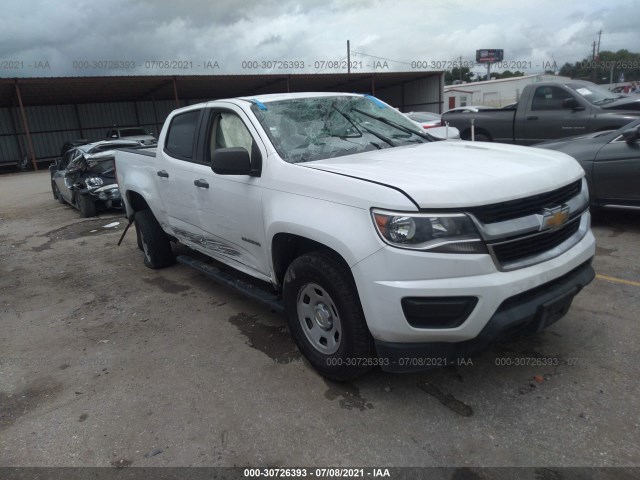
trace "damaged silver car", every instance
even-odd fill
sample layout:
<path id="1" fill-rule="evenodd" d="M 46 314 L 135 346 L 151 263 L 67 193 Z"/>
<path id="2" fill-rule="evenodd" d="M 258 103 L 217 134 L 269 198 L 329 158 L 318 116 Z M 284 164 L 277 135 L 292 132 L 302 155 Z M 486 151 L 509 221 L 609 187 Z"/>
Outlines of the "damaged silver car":
<path id="1" fill-rule="evenodd" d="M 139 142 L 131 141 L 115 140 L 117 141 L 103 141 L 77 146 L 65 152 L 63 156 L 49 167 L 51 175 L 51 186 L 54 199 L 58 200 L 62 204 L 67 203 L 77 208 L 80 212 L 82 217 L 93 217 L 100 211 L 112 208 L 122 208 L 121 198 L 116 179 L 114 157 L 114 149 L 121 148 L 128 148 L 138 146 Z"/>

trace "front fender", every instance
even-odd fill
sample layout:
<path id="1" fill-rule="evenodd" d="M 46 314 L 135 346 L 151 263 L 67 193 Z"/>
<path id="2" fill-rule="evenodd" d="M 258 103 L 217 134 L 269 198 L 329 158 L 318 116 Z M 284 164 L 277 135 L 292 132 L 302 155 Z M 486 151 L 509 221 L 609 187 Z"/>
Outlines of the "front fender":
<path id="1" fill-rule="evenodd" d="M 369 210 L 305 196 L 277 191 L 266 191 L 263 201 L 265 227 L 268 244 L 270 265 L 273 272 L 273 261 L 272 242 L 277 233 L 287 233 L 297 235 L 317 242 L 337 252 L 346 262 L 351 267 L 383 247 L 384 245 L 377 235 Z"/>

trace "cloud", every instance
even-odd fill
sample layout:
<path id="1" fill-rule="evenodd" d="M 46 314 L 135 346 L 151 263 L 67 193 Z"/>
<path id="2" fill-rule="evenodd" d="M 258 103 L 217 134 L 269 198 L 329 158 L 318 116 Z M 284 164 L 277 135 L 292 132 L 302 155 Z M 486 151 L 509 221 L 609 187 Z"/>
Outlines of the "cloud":
<path id="1" fill-rule="evenodd" d="M 334 61 L 346 58 L 346 41 L 350 40 L 355 59 L 372 65 L 371 56 L 386 58 L 389 70 L 412 70 L 411 63 L 417 60 L 447 62 L 457 60 L 474 61 L 476 48 L 504 48 L 505 60 L 526 62 L 528 72 L 542 71 L 544 62 L 554 59 L 559 63 L 579 61 L 591 52 L 591 44 L 602 29 L 601 50 L 637 49 L 640 44 L 640 31 L 635 20 L 639 2 L 631 0 L 608 5 L 596 0 L 584 0 L 579 4 L 549 0 L 515 3 L 504 0 L 486 0 L 474 3 L 458 0 L 419 2 L 407 0 L 306 0 L 217 0 L 134 0 L 71 1 L 15 0 L 4 4 L 0 25 L 0 59 L 26 62 L 49 61 L 51 68 L 47 71 L 20 70 L 0 71 L 1 76 L 236 73 L 272 73 L 261 68 L 248 71 L 242 68 L 244 60 L 293 60 L 305 62 L 305 70 L 288 70 L 287 73 L 314 73 L 319 61 Z M 135 61 L 136 69 L 76 68 L 100 61 Z M 190 62 L 190 68 L 175 71 L 148 67 L 159 60 Z M 217 61 L 220 67 L 217 71 L 206 71 L 199 67 L 204 61 Z"/>

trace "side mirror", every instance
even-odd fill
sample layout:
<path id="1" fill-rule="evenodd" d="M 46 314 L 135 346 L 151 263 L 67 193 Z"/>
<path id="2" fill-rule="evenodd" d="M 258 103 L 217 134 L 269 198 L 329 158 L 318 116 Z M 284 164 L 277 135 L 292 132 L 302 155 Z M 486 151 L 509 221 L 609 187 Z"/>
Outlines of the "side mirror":
<path id="1" fill-rule="evenodd" d="M 252 170 L 250 156 L 246 149 L 239 147 L 234 147 L 230 148 L 223 148 L 215 150 L 213 156 L 211 166 L 214 173 L 222 175 L 252 175 Z"/>
<path id="2" fill-rule="evenodd" d="M 636 142 L 640 137 L 640 126 L 637 126 L 637 127 L 625 130 L 622 135 L 625 141 L 630 144 Z"/>
<path id="3" fill-rule="evenodd" d="M 58 159 L 51 164 L 49 166 L 49 171 L 52 172 L 52 173 L 57 171 L 58 169 Z"/>
<path id="4" fill-rule="evenodd" d="M 571 97 L 567 98 L 565 98 L 562 103 L 562 108 L 566 109 L 579 110 L 584 110 L 584 107 L 583 107 L 579 104 L 575 98 Z"/>

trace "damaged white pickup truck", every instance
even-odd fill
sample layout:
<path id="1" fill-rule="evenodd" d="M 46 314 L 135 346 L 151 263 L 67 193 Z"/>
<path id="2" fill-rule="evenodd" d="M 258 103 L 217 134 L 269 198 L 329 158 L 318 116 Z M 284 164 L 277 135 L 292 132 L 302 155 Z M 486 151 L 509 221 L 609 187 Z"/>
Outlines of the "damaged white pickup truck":
<path id="1" fill-rule="evenodd" d="M 378 365 L 387 371 L 412 371 L 443 365 L 479 351 L 492 341 L 517 332 L 537 332 L 566 314 L 575 295 L 595 277 L 591 262 L 596 247 L 590 228 L 588 192 L 583 171 L 576 161 L 562 153 L 515 146 L 454 141 L 436 141 L 400 113 L 374 97 L 354 94 L 307 93 L 269 95 L 213 101 L 176 110 L 167 117 L 156 147 L 127 149 L 116 152 L 117 177 L 129 220 L 134 220 L 146 266 L 157 269 L 174 263 L 171 242 L 179 242 L 200 253 L 177 259 L 285 313 L 293 336 L 304 357 L 322 374 L 337 381 L 353 378 Z"/>

